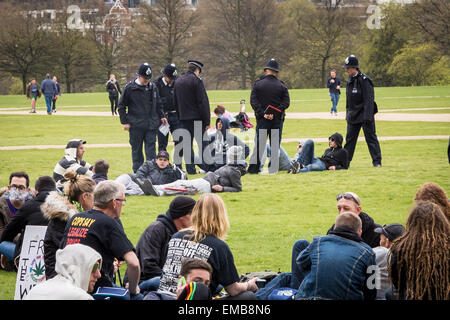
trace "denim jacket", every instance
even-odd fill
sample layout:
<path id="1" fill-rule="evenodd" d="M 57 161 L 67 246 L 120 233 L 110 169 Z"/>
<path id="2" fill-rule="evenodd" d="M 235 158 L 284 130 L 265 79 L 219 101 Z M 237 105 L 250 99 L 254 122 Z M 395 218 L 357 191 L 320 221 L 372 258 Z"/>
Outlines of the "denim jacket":
<path id="1" fill-rule="evenodd" d="M 372 275 L 367 273 L 368 267 L 376 265 L 375 254 L 371 248 L 363 242 L 361 238 L 345 227 L 341 227 L 329 232 L 326 236 L 321 236 L 315 237 L 312 243 L 301 253 L 297 259 L 297 265 L 302 269 L 309 272 L 301 284 L 295 299 L 321 299 L 344 300 L 362 300 L 375 299 L 376 295 L 376 288 L 369 290 L 366 285 L 367 279 Z"/>

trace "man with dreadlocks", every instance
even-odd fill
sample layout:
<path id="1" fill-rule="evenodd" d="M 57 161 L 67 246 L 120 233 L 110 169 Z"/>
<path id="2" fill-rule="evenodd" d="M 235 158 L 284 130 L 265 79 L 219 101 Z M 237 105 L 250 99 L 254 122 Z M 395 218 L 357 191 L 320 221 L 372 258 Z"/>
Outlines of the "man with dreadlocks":
<path id="1" fill-rule="evenodd" d="M 450 270 L 449 266 L 450 256 L 449 245 L 450 247 L 450 224 L 438 206 L 431 202 L 420 201 L 412 210 L 408 218 L 406 228 L 406 232 L 395 241 L 391 248 L 391 259 L 389 268 L 389 272 L 394 288 L 398 290 L 398 299 L 417 300 L 450 300 Z"/>

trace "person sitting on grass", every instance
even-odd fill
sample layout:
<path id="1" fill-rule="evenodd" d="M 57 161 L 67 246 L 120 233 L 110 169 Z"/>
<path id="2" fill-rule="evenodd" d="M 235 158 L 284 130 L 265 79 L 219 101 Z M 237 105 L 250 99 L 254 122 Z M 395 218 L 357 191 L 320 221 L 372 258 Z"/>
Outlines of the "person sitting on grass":
<path id="1" fill-rule="evenodd" d="M 406 230 L 392 245 L 389 267 L 389 275 L 394 287 L 394 293 L 392 298 L 403 300 L 450 300 L 450 277 L 450 250 L 450 224 L 438 205 L 428 201 L 419 201 L 411 211 L 407 219 Z"/>
<path id="2" fill-rule="evenodd" d="M 416 202 L 421 201 L 429 201 L 434 203 L 438 205 L 448 220 L 450 221 L 450 204 L 448 200 L 449 199 L 445 191 L 441 186 L 437 184 L 432 182 L 424 183 L 417 192 L 414 199 Z"/>
<path id="3" fill-rule="evenodd" d="M 340 133 L 335 133 L 329 137 L 329 147 L 320 158 L 315 158 L 314 153 L 314 144 L 313 140 L 309 139 L 303 145 L 299 145 L 299 153 L 296 161 L 292 161 L 291 168 L 288 173 L 292 173 L 295 174 L 299 172 L 333 170 L 348 169 L 348 154 L 346 149 L 342 148 L 343 137 Z"/>
<path id="4" fill-rule="evenodd" d="M 171 296 L 175 299 L 177 290 L 182 261 L 187 258 L 196 258 L 207 262 L 211 265 L 213 270 L 210 285 L 211 292 L 216 293 L 218 286 L 223 286 L 225 290 L 229 295 L 228 299 L 243 299 L 247 300 L 254 299 L 253 292 L 257 290 L 256 277 L 246 282 L 240 283 L 240 279 L 234 261 L 233 254 L 224 239 L 229 228 L 228 216 L 226 207 L 221 197 L 216 194 L 209 193 L 201 195 L 192 211 L 191 217 L 192 223 L 192 227 L 174 234 L 169 242 L 166 262 L 163 268 L 163 271 L 158 292 L 167 296 Z"/>
<path id="5" fill-rule="evenodd" d="M 178 180 L 169 184 L 159 185 L 155 185 L 148 179 L 140 180 L 142 179 L 136 178 L 137 182 L 145 194 L 157 196 L 180 194 L 191 194 L 217 192 L 238 192 L 242 191 L 241 177 L 246 173 L 246 163 L 243 159 L 243 151 L 241 146 L 231 146 L 227 152 L 227 164 L 213 172 L 209 172 L 202 178 L 190 180 Z"/>
<path id="6" fill-rule="evenodd" d="M 211 281 L 213 270 L 211 265 L 206 261 L 196 258 L 187 258 L 182 260 L 180 272 L 178 279 L 176 292 L 176 300 L 211 300 L 212 296 L 209 288 Z M 175 298 L 172 294 L 167 294 L 156 291 L 152 291 L 145 295 L 144 300 L 174 300 Z M 204 285 L 202 287 L 198 284 Z M 188 298 L 189 294 L 192 296 Z"/>
<path id="7" fill-rule="evenodd" d="M 385 295 L 386 291 L 391 285 L 388 274 L 388 257 L 390 253 L 390 249 L 393 242 L 405 232 L 404 226 L 398 223 L 394 223 L 374 229 L 374 231 L 380 234 L 380 246 L 373 248 L 376 256 L 376 262 L 379 272 L 379 283 L 380 285 L 377 289 L 377 300 L 385 300 Z"/>
<path id="8" fill-rule="evenodd" d="M 93 298 L 89 293 L 94 293 L 94 287 L 97 281 L 101 276 L 102 257 L 97 251 L 90 247 L 82 244 L 73 244 L 62 249 L 59 249 L 56 253 L 56 276 L 40 283 L 33 287 L 25 298 L 25 300 L 93 300 Z"/>
<path id="9" fill-rule="evenodd" d="M 65 151 L 65 155 L 55 166 L 53 173 L 53 178 L 55 181 L 58 188 L 62 189 L 65 182 L 68 181 L 63 177 L 67 171 L 73 171 L 79 175 L 85 175 L 91 177 L 93 176 L 92 169 L 94 167 L 82 159 L 85 152 L 85 147 L 86 141 L 78 139 L 74 139 L 69 141 L 66 147 Z"/>
<path id="10" fill-rule="evenodd" d="M 316 299 L 349 300 L 374 300 L 376 296 L 376 289 L 370 287 L 368 279 L 372 274 L 369 269 L 375 265 L 375 252 L 361 239 L 362 227 L 361 219 L 354 212 L 343 212 L 336 218 L 334 229 L 325 236 L 315 237 L 312 243 L 300 253 L 297 259 L 297 265 L 307 273 L 296 294 L 294 299 Z"/>
<path id="11" fill-rule="evenodd" d="M 92 179 L 94 180 L 96 184 L 100 183 L 102 181 L 108 180 L 108 177 L 107 177 L 109 169 L 109 164 L 106 160 L 102 159 L 100 159 L 95 162 L 93 169 L 93 175 Z"/>
<path id="12" fill-rule="evenodd" d="M 7 258 L 14 261 L 20 256 L 24 237 L 25 230 L 27 225 L 43 226 L 47 226 L 49 220 L 42 213 L 41 206 L 45 201 L 50 192 L 56 190 L 55 181 L 49 176 L 44 176 L 38 178 L 35 184 L 35 189 L 36 197 L 25 202 L 23 206 L 18 211 L 6 227 L 0 238 L 0 253 L 4 254 L 8 253 Z M 13 256 L 8 255 L 12 252 L 8 250 L 5 252 L 1 250 L 5 245 L 10 248 L 14 247 Z M 18 235 L 19 237 L 17 244 L 14 244 L 14 240 Z"/>
<path id="13" fill-rule="evenodd" d="M 302 251 L 310 245 L 309 240 L 301 239 L 295 242 L 292 248 L 291 265 L 291 272 L 281 273 L 267 284 L 264 288 L 259 290 L 256 294 L 257 298 L 261 300 L 267 300 L 269 295 L 273 290 L 286 287 L 297 290 L 307 274 L 297 265 L 297 258 Z M 361 201 L 358 195 L 352 192 L 346 192 L 341 194 L 338 194 L 336 198 L 337 202 L 338 215 L 344 212 L 353 212 L 362 220 L 362 232 L 360 236 L 366 244 L 373 248 L 379 246 L 380 242 L 380 234 L 374 231 L 381 225 L 375 223 L 373 219 L 366 213 L 362 211 L 361 205 Z M 334 230 L 335 224 L 328 231 L 328 233 Z"/>
<path id="14" fill-rule="evenodd" d="M 186 174 L 179 168 L 175 165 L 171 165 L 169 161 L 169 153 L 163 150 L 158 153 L 155 159 L 147 161 L 141 165 L 135 174 L 125 174 L 121 175 L 115 180 L 125 186 L 126 191 L 126 195 L 142 195 L 146 194 L 136 180 L 148 180 L 155 185 L 161 185 L 170 183 L 179 180 L 187 179 Z"/>
<path id="15" fill-rule="evenodd" d="M 141 274 L 139 287 L 142 292 L 157 290 L 163 267 L 166 260 L 168 243 L 173 234 L 181 230 L 191 226 L 191 212 L 196 202 L 194 199 L 184 196 L 177 196 L 172 200 L 166 213 L 158 215 L 157 219 L 149 225 L 141 235 L 136 246 L 136 254 L 139 260 L 141 269 Z"/>

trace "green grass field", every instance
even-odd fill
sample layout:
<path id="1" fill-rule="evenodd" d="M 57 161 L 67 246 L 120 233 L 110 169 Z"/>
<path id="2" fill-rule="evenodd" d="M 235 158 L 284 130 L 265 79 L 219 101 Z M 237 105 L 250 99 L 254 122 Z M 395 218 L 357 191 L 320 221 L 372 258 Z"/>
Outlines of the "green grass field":
<path id="1" fill-rule="evenodd" d="M 289 175 L 283 172 L 273 175 L 247 175 L 243 177 L 243 193 L 225 193 L 221 195 L 227 205 L 231 226 L 227 239 L 240 273 L 265 270 L 290 271 L 291 247 L 296 240 L 302 238 L 310 240 L 316 235 L 323 235 L 333 223 L 337 213 L 335 197 L 339 192 L 354 191 L 361 197 L 363 210 L 373 217 L 378 224 L 386 224 L 396 222 L 405 223 L 416 191 L 424 183 L 430 181 L 438 183 L 449 193 L 450 189 L 449 168 L 447 156 L 448 139 L 433 140 L 382 141 L 383 168 L 373 168 L 367 146 L 363 141 L 358 143 L 350 170 Z M 88 144 L 111 143 L 128 143 L 128 134 L 122 130 L 117 117 L 51 117 L 35 115 L 0 115 L 0 124 L 2 128 L 0 147 L 27 145 L 64 145 L 72 138 L 79 137 L 88 141 L 85 160 L 91 163 L 100 158 L 108 159 L 111 166 L 109 177 L 114 179 L 121 174 L 131 172 L 131 152 L 129 147 L 117 148 L 90 148 Z M 29 173 L 33 184 L 39 176 L 51 174 L 56 163 L 63 155 L 63 149 L 42 150 L 31 149 L 27 150 L 0 150 L 0 185 L 7 185 L 10 171 L 24 170 Z M 377 88 L 378 97 L 398 97 L 395 99 L 377 99 L 391 108 L 409 108 L 450 107 L 450 87 L 422 87 L 418 88 Z M 166 212 L 172 197 L 162 197 L 137 196 L 128 198 L 121 217 L 126 233 L 135 245 L 140 235 L 159 213 Z M 327 120 L 286 120 L 282 138 L 326 137 L 335 132 L 345 133 L 346 123 L 342 120 L 331 119 Z M 377 121 L 377 136 L 450 135 L 450 124 L 446 122 L 399 122 Z M 106 104 L 106 96 L 102 93 L 77 95 L 66 95 L 65 106 Z M 0 271 L 0 299 L 13 299 L 16 274 Z M 237 102 L 242 98 L 248 99 L 248 92 L 234 91 L 209 92 L 210 101 Z M 326 99 L 326 91 L 319 90 L 294 90 L 290 99 Z M 313 109 L 313 103 L 295 102 L 293 106 L 299 112 L 328 111 L 328 101 L 317 101 L 318 110 Z M 0 107 L 23 107 L 18 97 L 2 96 L 0 100 Z M 282 144 L 291 156 L 295 152 L 296 142 Z M 317 143 L 315 155 L 322 155 L 327 143 Z M 413 96 L 431 96 L 440 98 L 405 98 Z M 233 111 L 238 104 L 225 104 Z"/>
<path id="2" fill-rule="evenodd" d="M 436 86 L 432 87 L 405 87 L 375 88 L 375 97 L 380 110 L 415 108 L 434 108 L 443 107 L 450 108 L 450 86 Z M 290 89 L 291 105 L 288 112 L 324 112 L 329 111 L 331 104 L 327 89 Z M 58 99 L 57 106 L 57 110 L 110 111 L 107 93 L 100 92 L 98 93 L 70 94 L 64 94 Z M 217 90 L 208 92 L 209 99 L 212 111 L 217 104 L 223 104 L 226 108 L 232 112 L 239 112 L 239 102 L 242 98 L 246 100 L 247 112 L 251 112 L 250 99 L 250 90 L 238 90 L 230 91 Z M 30 102 L 22 95 L 0 96 L 0 108 L 30 108 Z M 337 109 L 342 111 L 345 107 L 345 89 L 344 89 Z M 38 100 L 38 106 L 41 110 L 45 109 L 45 100 L 42 98 Z M 450 109 L 444 109 L 437 112 L 440 113 L 449 113 Z"/>

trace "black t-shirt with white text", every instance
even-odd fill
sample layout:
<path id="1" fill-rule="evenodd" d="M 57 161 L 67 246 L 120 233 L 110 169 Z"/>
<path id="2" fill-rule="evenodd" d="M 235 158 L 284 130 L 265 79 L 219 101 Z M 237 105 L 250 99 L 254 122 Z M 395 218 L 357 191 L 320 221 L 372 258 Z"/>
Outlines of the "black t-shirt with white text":
<path id="1" fill-rule="evenodd" d="M 123 260 L 123 256 L 130 251 L 134 251 L 134 247 L 125 234 L 121 224 L 101 211 L 92 209 L 75 215 L 68 221 L 61 244 L 61 249 L 68 245 L 78 243 L 89 246 L 97 251 L 102 257 L 102 264 L 101 271 L 102 277 L 97 281 L 100 286 L 111 286 L 114 272 L 113 262 L 115 257 L 119 260 Z"/>
<path id="2" fill-rule="evenodd" d="M 210 288 L 213 293 L 219 284 L 225 287 L 239 281 L 239 276 L 234 263 L 234 259 L 230 249 L 225 242 L 213 236 L 208 235 L 198 243 L 191 241 L 192 237 L 192 231 L 185 231 L 174 234 L 169 242 L 168 247 L 167 259 L 163 268 L 163 273 L 160 282 L 159 291 L 164 292 L 176 293 L 178 278 L 180 273 L 182 260 L 189 258 L 198 258 L 211 264 L 213 271 Z"/>

